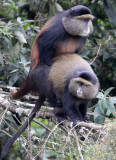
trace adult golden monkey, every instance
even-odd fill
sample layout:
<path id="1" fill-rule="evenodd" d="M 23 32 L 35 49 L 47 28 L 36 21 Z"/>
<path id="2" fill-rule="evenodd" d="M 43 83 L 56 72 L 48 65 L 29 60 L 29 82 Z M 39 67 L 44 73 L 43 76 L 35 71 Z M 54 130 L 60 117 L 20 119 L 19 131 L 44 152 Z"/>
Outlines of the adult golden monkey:
<path id="1" fill-rule="evenodd" d="M 64 119 L 68 116 L 72 120 L 74 125 L 78 124 L 77 123 L 88 119 L 87 115 L 86 114 L 89 101 L 96 97 L 97 94 L 99 89 L 99 81 L 96 75 L 92 69 L 89 63 L 82 58 L 78 55 L 74 54 L 67 54 L 65 55 L 61 55 L 54 58 L 52 66 L 50 67 L 44 64 L 39 64 L 34 68 L 30 74 L 28 81 L 29 93 L 30 91 L 37 92 L 39 96 L 39 98 L 36 104 L 29 117 L 29 118 L 18 132 L 6 143 L 4 148 L 1 154 L 1 157 L 4 158 L 7 153 L 9 149 L 9 148 L 22 133 L 27 127 L 35 116 L 36 112 L 41 108 L 41 106 L 45 100 L 47 98 L 49 102 L 54 108 L 56 107 L 63 110 L 62 111 L 61 113 L 56 113 L 56 115 L 61 122 Z"/>
<path id="2" fill-rule="evenodd" d="M 86 36 L 93 32 L 93 26 L 91 20 L 94 18 L 89 8 L 86 7 L 82 5 L 78 5 L 70 9 L 62 12 L 56 15 L 47 22 L 43 27 L 37 36 L 33 44 L 31 52 L 31 65 L 29 74 L 24 82 L 18 92 L 12 95 L 13 99 L 17 99 L 26 94 L 29 92 L 28 82 L 30 75 L 30 74 L 35 67 L 37 67 L 38 64 L 42 64 L 43 63 L 49 66 L 51 66 L 53 57 L 64 54 L 71 53 L 78 53 L 84 45 L 86 40 Z"/>

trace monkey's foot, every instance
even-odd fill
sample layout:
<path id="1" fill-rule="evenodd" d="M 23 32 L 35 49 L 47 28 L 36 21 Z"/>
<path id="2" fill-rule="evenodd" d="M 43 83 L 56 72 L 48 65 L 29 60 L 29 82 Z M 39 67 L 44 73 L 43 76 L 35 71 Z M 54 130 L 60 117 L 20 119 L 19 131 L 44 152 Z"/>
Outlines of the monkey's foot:
<path id="1" fill-rule="evenodd" d="M 60 123 L 64 121 L 65 120 L 67 120 L 67 117 L 65 116 L 61 116 L 57 115 L 59 116 L 56 115 L 58 123 Z"/>
<path id="2" fill-rule="evenodd" d="M 75 126 L 79 123 L 83 121 L 79 119 L 78 120 L 74 120 L 73 122 L 73 126 Z"/>
<path id="3" fill-rule="evenodd" d="M 90 117 L 89 115 L 85 115 L 84 119 L 82 120 L 87 121 L 91 118 Z"/>
<path id="4" fill-rule="evenodd" d="M 10 97 L 13 98 L 13 95 L 18 91 L 16 89 L 12 89 L 10 92 Z"/>

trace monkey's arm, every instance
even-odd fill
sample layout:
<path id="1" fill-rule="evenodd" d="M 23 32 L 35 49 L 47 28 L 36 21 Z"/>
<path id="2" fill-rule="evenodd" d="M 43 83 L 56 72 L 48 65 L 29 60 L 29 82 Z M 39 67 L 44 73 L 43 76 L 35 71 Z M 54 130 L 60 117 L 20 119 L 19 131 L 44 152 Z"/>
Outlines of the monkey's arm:
<path id="1" fill-rule="evenodd" d="M 16 132 L 14 136 L 10 139 L 9 140 L 5 145 L 5 146 L 1 154 L 1 158 L 4 158 L 6 155 L 10 147 L 15 141 L 24 131 L 31 122 L 35 116 L 37 111 L 39 111 L 41 107 L 41 106 L 45 100 L 45 97 L 44 96 L 40 96 L 36 103 L 36 104 L 29 117 L 29 119 L 27 119 L 23 126 L 20 128 L 18 132 Z"/>
<path id="2" fill-rule="evenodd" d="M 63 41 L 64 41 L 66 37 L 65 37 L 66 32 L 63 27 L 62 24 L 58 24 L 58 25 L 50 27 L 50 28 L 40 35 L 40 37 L 38 37 L 38 41 L 36 42 L 38 42 L 39 50 L 39 55 L 40 61 L 49 66 L 53 65 L 52 64 L 52 59 L 55 55 L 56 51 L 58 48 L 57 49 L 57 45 L 59 42 L 63 43 Z"/>
<path id="3" fill-rule="evenodd" d="M 63 108 L 66 113 L 73 122 L 74 127 L 78 122 L 79 122 L 83 120 L 82 117 L 82 116 L 79 110 L 78 106 L 76 106 L 77 99 L 74 99 L 76 98 L 72 96 L 69 92 L 70 91 L 66 91 L 64 94 L 63 99 Z"/>
<path id="4" fill-rule="evenodd" d="M 41 41 L 43 41 L 41 37 L 39 40 L 38 38 L 39 48 L 39 57 L 41 62 L 43 62 L 43 63 L 48 65 L 49 66 L 53 65 L 52 64 L 52 58 L 54 57 L 55 53 L 55 48 L 54 50 L 53 46 L 49 46 L 43 45 L 43 42 Z"/>
<path id="5" fill-rule="evenodd" d="M 88 101 L 87 101 L 80 103 L 78 107 L 79 107 L 79 110 L 82 116 L 83 120 L 84 121 L 89 120 L 89 115 L 85 114 L 87 113 L 88 105 Z"/>

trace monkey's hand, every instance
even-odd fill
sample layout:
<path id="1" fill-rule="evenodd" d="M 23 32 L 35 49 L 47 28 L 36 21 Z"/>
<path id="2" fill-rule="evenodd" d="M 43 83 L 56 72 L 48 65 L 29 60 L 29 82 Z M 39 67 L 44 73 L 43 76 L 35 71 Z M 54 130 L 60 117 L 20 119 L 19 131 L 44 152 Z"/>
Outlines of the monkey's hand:
<path id="1" fill-rule="evenodd" d="M 13 95 L 18 91 L 16 89 L 12 89 L 10 92 L 10 98 L 13 98 Z"/>

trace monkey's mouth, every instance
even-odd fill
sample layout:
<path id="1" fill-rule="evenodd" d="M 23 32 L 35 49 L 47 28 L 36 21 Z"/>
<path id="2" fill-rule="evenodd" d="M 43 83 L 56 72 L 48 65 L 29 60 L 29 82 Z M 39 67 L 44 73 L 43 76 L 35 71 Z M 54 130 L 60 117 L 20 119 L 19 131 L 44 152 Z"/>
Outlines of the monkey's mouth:
<path id="1" fill-rule="evenodd" d="M 90 30 L 89 27 L 85 29 L 86 30 L 82 32 L 81 36 L 86 36 L 90 34 Z"/>
<path id="2" fill-rule="evenodd" d="M 83 93 L 81 88 L 78 88 L 77 91 L 77 95 L 80 99 L 81 98 L 83 97 Z"/>

